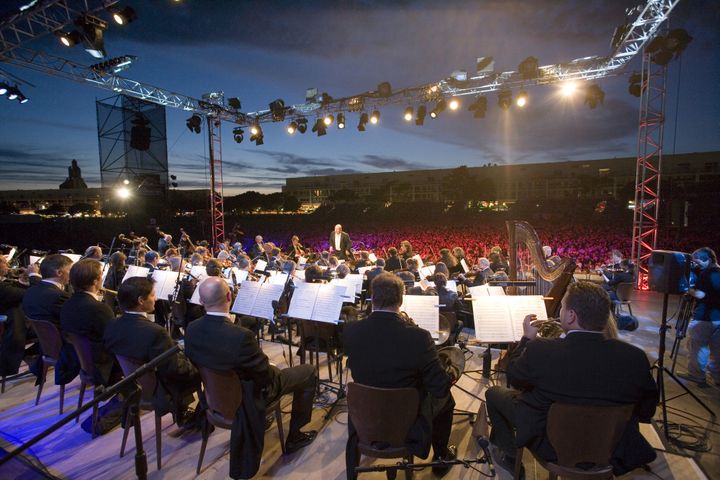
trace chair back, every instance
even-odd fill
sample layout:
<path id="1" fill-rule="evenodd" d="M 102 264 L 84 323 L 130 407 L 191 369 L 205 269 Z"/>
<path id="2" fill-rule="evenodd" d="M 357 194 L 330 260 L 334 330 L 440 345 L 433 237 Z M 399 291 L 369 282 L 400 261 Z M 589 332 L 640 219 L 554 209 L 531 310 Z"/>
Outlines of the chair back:
<path id="1" fill-rule="evenodd" d="M 142 390 L 142 394 L 141 403 L 147 406 L 152 405 L 157 384 L 157 378 L 154 371 L 150 371 L 141 376 L 137 380 Z M 116 354 L 116 357 L 125 376 L 129 376 L 145 363 L 137 359 Z"/>
<path id="2" fill-rule="evenodd" d="M 360 450 L 367 455 L 376 456 L 388 455 L 399 456 L 405 456 L 405 442 L 408 432 L 418 417 L 419 401 L 419 394 L 416 388 L 407 388 L 389 389 L 372 387 L 356 383 L 351 381 L 348 385 L 348 395 L 347 400 L 349 417 L 358 435 Z"/>
<path id="3" fill-rule="evenodd" d="M 242 402 L 242 386 L 240 380 L 235 371 L 231 370 L 219 370 L 207 367 L 197 366 L 204 386 L 205 397 L 209 408 L 208 413 L 209 417 L 214 424 L 226 424 L 228 429 L 232 424 L 237 411 Z"/>
<path id="4" fill-rule="evenodd" d="M 616 293 L 620 302 L 624 302 L 623 303 L 631 301 L 634 291 L 635 283 L 631 282 L 625 282 L 623 283 L 619 283 L 616 287 Z"/>
<path id="5" fill-rule="evenodd" d="M 94 378 L 96 373 L 96 369 L 92 354 L 92 348 L 91 341 L 86 336 L 73 333 L 67 333 L 66 336 L 68 342 L 73 345 L 79 360 L 81 368 L 81 372 L 90 379 Z"/>
<path id="6" fill-rule="evenodd" d="M 62 345 L 62 338 L 58 329 L 53 323 L 43 320 L 28 319 L 36 333 L 44 356 L 57 360 L 59 358 Z"/>
<path id="7" fill-rule="evenodd" d="M 557 464 L 564 467 L 574 468 L 577 464 L 593 464 L 600 467 L 609 465 L 611 456 L 621 437 L 631 417 L 634 408 L 633 404 L 614 406 L 594 406 L 553 403 L 548 411 L 547 428 L 548 438 L 558 456 Z"/>

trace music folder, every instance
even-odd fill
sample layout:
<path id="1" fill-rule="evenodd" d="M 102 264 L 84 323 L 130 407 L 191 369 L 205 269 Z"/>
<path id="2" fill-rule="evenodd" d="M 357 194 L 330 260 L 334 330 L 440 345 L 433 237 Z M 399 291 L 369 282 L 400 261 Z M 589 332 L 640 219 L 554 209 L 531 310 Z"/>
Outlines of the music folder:
<path id="1" fill-rule="evenodd" d="M 411 318 L 417 326 L 428 331 L 434 340 L 439 339 L 439 297 L 431 295 L 404 295 L 402 304 L 400 310 L 405 312 Z"/>
<path id="2" fill-rule="evenodd" d="M 123 282 L 129 278 L 134 277 L 143 277 L 147 278 L 149 274 L 149 268 L 132 265 L 128 265 L 126 273 L 123 278 Z"/>
<path id="3" fill-rule="evenodd" d="M 469 272 L 470 269 L 465 259 L 463 257 L 460 261 L 462 267 L 464 272 L 465 273 Z"/>
<path id="4" fill-rule="evenodd" d="M 417 254 L 412 257 L 411 258 L 417 261 L 418 266 L 419 270 L 421 268 L 423 268 L 424 264 L 419 254 Z"/>
<path id="5" fill-rule="evenodd" d="M 154 286 L 157 299 L 164 300 L 168 300 L 168 297 L 173 295 L 178 277 L 178 272 L 155 270 L 152 273 L 152 278 L 155 283 Z"/>
<path id="6" fill-rule="evenodd" d="M 512 296 L 505 296 L 498 295 L 473 298 L 472 304 L 475 327 L 475 336 L 480 343 L 508 343 L 521 341 L 523 333 L 523 323 L 525 316 L 532 314 L 537 315 L 537 320 L 548 320 L 544 299 L 542 295 Z"/>
<path id="7" fill-rule="evenodd" d="M 304 283 L 300 283 L 293 293 L 288 312 L 288 317 L 338 324 L 343 302 L 347 287 L 338 285 L 332 283 L 326 284 Z"/>
<path id="8" fill-rule="evenodd" d="M 418 272 L 421 278 L 422 279 L 426 279 L 425 278 L 434 274 L 435 266 L 433 265 L 428 265 L 430 266 L 425 266 L 421 268 L 420 268 Z"/>
<path id="9" fill-rule="evenodd" d="M 468 290 L 472 297 L 497 296 L 504 296 L 505 292 L 502 286 L 481 285 L 481 286 L 468 287 Z"/>
<path id="10" fill-rule="evenodd" d="M 192 266 L 190 270 L 190 274 L 198 280 L 200 281 L 207 277 L 208 276 L 207 274 L 206 267 L 201 265 L 194 265 L 196 266 Z"/>
<path id="11" fill-rule="evenodd" d="M 267 267 L 267 262 L 264 260 L 260 259 L 256 262 L 255 266 L 255 270 L 261 271 L 265 271 Z"/>
<path id="12" fill-rule="evenodd" d="M 278 301 L 283 292 L 284 288 L 284 284 L 277 284 L 253 282 L 243 282 L 238 290 L 237 296 L 230 311 L 234 313 L 267 319 L 272 321 L 274 317 L 273 301 Z"/>

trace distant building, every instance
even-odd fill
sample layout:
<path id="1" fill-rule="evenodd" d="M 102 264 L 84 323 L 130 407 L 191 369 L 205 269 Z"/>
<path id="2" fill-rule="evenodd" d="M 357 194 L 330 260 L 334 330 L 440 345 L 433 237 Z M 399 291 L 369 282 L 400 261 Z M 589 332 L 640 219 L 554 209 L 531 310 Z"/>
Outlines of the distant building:
<path id="1" fill-rule="evenodd" d="M 295 196 L 305 209 L 316 207 L 338 196 L 347 197 L 349 192 L 360 201 L 452 201 L 458 198 L 458 191 L 464 188 L 473 190 L 473 199 L 509 203 L 525 200 L 539 201 L 584 198 L 618 198 L 621 192 L 633 196 L 636 173 L 636 158 L 624 158 L 558 162 L 535 164 L 499 165 L 391 172 L 288 178 L 282 192 Z M 695 184 L 710 181 L 720 184 L 720 151 L 663 156 L 662 179 L 672 186 L 687 188 Z"/>

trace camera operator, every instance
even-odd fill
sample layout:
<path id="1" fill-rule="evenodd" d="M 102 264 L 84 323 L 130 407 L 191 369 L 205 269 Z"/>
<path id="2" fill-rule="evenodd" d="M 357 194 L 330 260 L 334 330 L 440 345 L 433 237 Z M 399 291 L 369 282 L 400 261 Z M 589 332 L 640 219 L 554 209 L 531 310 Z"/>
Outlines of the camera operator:
<path id="1" fill-rule="evenodd" d="M 692 265 L 697 277 L 694 288 L 688 289 L 688 294 L 695 298 L 696 304 L 693 314 L 693 318 L 688 327 L 689 345 L 688 372 L 682 377 L 695 382 L 700 386 L 707 386 L 705 374 L 708 370 L 715 385 L 720 387 L 720 269 L 715 252 L 707 246 L 692 252 Z"/>

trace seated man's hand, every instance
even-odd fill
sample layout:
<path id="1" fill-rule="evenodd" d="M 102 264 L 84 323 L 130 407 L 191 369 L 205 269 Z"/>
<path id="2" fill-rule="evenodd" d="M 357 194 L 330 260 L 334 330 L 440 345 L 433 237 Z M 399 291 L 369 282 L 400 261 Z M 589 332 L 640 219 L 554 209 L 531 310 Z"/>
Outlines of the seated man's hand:
<path id="1" fill-rule="evenodd" d="M 523 323 L 523 336 L 529 339 L 533 339 L 537 336 L 538 328 L 532 325 L 532 321 L 533 322 L 537 320 L 537 316 L 533 314 L 525 316 Z"/>

